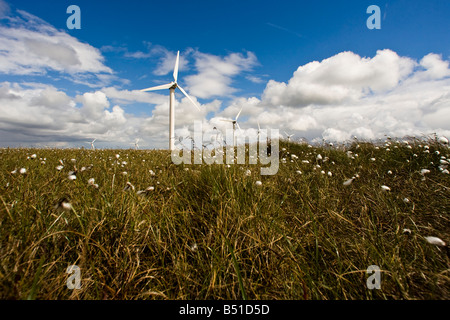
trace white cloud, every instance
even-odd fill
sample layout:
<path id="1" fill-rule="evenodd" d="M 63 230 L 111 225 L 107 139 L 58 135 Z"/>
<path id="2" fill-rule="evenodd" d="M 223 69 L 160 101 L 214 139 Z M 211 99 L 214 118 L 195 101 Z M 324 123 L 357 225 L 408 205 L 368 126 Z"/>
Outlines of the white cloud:
<path id="1" fill-rule="evenodd" d="M 108 87 L 101 90 L 83 93 L 72 97 L 50 85 L 37 84 L 31 83 L 21 84 L 5 82 L 0 84 L 0 104 L 2 108 L 0 115 L 0 129 L 2 133 L 1 145 L 16 145 L 20 143 L 64 146 L 61 141 L 71 146 L 82 146 L 89 147 L 83 142 L 97 138 L 96 146 L 101 147 L 105 144 L 109 147 L 131 147 L 130 143 L 138 137 L 142 139 L 140 146 L 167 148 L 169 116 L 168 96 L 124 90 Z M 207 104 L 201 105 L 201 111 L 197 110 L 188 99 L 178 95 L 181 99 L 175 99 L 175 109 L 176 129 L 192 127 L 195 120 L 204 119 L 208 113 L 218 111 L 221 105 L 220 101 L 215 100 Z M 114 105 L 110 102 L 120 99 L 124 100 L 127 104 L 139 102 L 155 104 L 150 117 L 139 117 L 126 113 L 126 109 L 119 105 Z"/>
<path id="2" fill-rule="evenodd" d="M 242 72 L 251 70 L 258 63 L 255 54 L 251 52 L 247 52 L 246 56 L 239 53 L 231 53 L 223 58 L 215 55 L 203 53 L 197 51 L 194 52 L 195 64 L 198 73 L 184 78 L 184 81 L 187 83 L 189 91 L 191 94 L 200 98 L 207 98 L 230 95 L 237 90 L 231 86 L 233 76 L 236 76 Z"/>
<path id="3" fill-rule="evenodd" d="M 5 17 L 9 14 L 10 10 L 10 8 L 8 4 L 3 0 L 0 0 L 0 19 L 1 19 Z"/>
<path id="4" fill-rule="evenodd" d="M 152 104 L 161 104 L 169 100 L 167 92 L 161 91 L 161 94 L 153 92 L 142 92 L 138 90 L 121 90 L 117 88 L 113 87 L 105 87 L 100 90 L 109 98 L 112 99 L 117 103 L 125 105 L 137 102 L 147 103 Z"/>
<path id="5" fill-rule="evenodd" d="M 82 105 L 81 111 L 89 118 L 93 119 L 97 119 L 101 117 L 105 109 L 109 108 L 110 104 L 105 94 L 101 91 L 97 91 L 93 93 L 89 92 L 83 94 L 76 97 L 76 101 L 81 102 L 83 106 Z"/>
<path id="6" fill-rule="evenodd" d="M 14 75 L 43 75 L 51 71 L 55 71 L 64 74 L 68 74 L 74 77 L 81 75 L 88 76 L 99 79 L 102 76 L 111 76 L 113 72 L 110 68 L 104 65 L 104 59 L 99 50 L 88 44 L 82 42 L 63 31 L 58 30 L 41 19 L 21 10 L 17 10 L 18 16 L 7 18 L 8 23 L 0 26 L 0 72 L 5 74 Z"/>
<path id="7" fill-rule="evenodd" d="M 419 135 L 435 132 L 448 135 L 450 131 L 449 117 L 450 113 L 450 77 L 449 61 L 443 60 L 441 56 L 433 53 L 428 54 L 418 62 L 408 57 L 402 57 L 390 50 L 379 50 L 373 58 L 363 58 L 351 52 L 343 52 L 322 61 L 314 61 L 299 67 L 288 82 L 269 81 L 263 93 L 260 105 L 260 115 L 271 120 L 271 124 L 290 129 L 306 135 L 311 139 L 320 134 L 324 138 L 330 140 L 344 140 L 354 135 L 362 139 L 373 139 L 382 137 L 386 134 L 401 137 L 405 135 Z"/>
<path id="8" fill-rule="evenodd" d="M 400 57 L 394 52 L 390 50 L 379 50 L 374 58 L 362 58 L 353 52 L 343 52 L 320 62 L 315 61 L 299 67 L 287 84 L 283 82 L 269 81 L 263 95 L 263 100 L 274 106 L 281 105 L 301 107 L 313 104 L 323 105 L 354 102 L 359 100 L 370 92 L 379 93 L 385 92 L 395 87 L 407 76 L 411 73 L 415 64 L 413 60 L 405 57 Z"/>
<path id="9" fill-rule="evenodd" d="M 433 54 L 435 53 L 430 53 L 421 59 L 420 64 L 425 70 L 422 75 L 431 79 L 440 79 L 445 77 L 450 76 L 449 61 L 443 61 L 441 55 Z"/>
<path id="10" fill-rule="evenodd" d="M 159 56 L 159 61 L 156 68 L 153 72 L 156 75 L 165 75 L 170 73 L 172 75 L 174 68 L 176 60 L 177 53 L 169 50 L 161 46 L 156 45 L 151 47 L 150 51 L 151 55 Z M 179 72 L 183 72 L 183 70 L 188 70 L 188 62 L 185 56 L 190 53 L 192 49 L 188 49 L 188 51 L 184 54 L 180 52 L 179 65 Z"/>

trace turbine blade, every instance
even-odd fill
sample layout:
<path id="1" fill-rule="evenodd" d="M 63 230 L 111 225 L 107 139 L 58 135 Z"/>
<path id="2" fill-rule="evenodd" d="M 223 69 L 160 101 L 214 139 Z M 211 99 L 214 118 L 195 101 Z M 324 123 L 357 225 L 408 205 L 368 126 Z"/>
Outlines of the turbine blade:
<path id="1" fill-rule="evenodd" d="M 184 89 L 182 89 L 179 85 L 177 86 L 180 90 L 190 101 L 200 112 L 202 110 L 199 107 L 194 101 L 186 92 Z"/>
<path id="2" fill-rule="evenodd" d="M 242 107 L 237 115 L 235 119 L 237 121 L 238 118 L 241 113 L 242 109 L 244 108 Z"/>
<path id="3" fill-rule="evenodd" d="M 236 124 L 240 132 L 242 133 L 242 131 L 239 125 L 240 124 L 236 122 Z"/>
<path id="4" fill-rule="evenodd" d="M 152 91 L 165 89 L 169 89 L 174 85 L 173 81 L 172 83 L 156 86 L 140 90 L 142 92 L 148 91 Z"/>
<path id="5" fill-rule="evenodd" d="M 259 121 L 257 121 L 258 127 L 258 132 L 259 132 L 261 128 L 260 127 Z"/>
<path id="6" fill-rule="evenodd" d="M 179 62 L 179 51 L 177 52 L 177 56 L 176 60 L 173 74 L 174 80 L 176 83 L 177 81 L 178 72 Z"/>
<path id="7" fill-rule="evenodd" d="M 222 119 L 221 119 L 220 120 L 220 121 L 231 122 L 232 122 L 233 124 L 234 120 Z"/>

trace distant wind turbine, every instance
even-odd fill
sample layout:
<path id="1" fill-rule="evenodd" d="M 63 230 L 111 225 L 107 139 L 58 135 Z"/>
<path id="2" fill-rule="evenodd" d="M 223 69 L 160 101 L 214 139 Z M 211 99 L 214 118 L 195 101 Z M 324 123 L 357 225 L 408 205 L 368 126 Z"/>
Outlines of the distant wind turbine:
<path id="1" fill-rule="evenodd" d="M 175 135 L 174 131 L 175 121 L 175 113 L 174 109 L 175 99 L 175 89 L 178 88 L 189 100 L 196 108 L 200 111 L 199 107 L 189 95 L 179 86 L 177 82 L 179 61 L 179 52 L 178 50 L 173 75 L 174 81 L 167 84 L 161 85 L 140 90 L 141 92 L 150 91 L 161 90 L 166 89 L 170 89 L 170 97 L 169 126 L 169 149 L 174 151 L 175 147 Z"/>
<path id="2" fill-rule="evenodd" d="M 92 150 L 95 150 L 94 142 L 98 139 L 95 139 L 90 142 L 89 141 L 85 143 L 89 143 L 91 146 Z"/>
<path id="3" fill-rule="evenodd" d="M 135 148 L 135 150 L 139 149 L 138 141 L 139 142 L 140 141 L 139 137 L 138 139 L 135 139 L 137 140 L 133 143 L 130 144 L 134 144 Z"/>
<path id="4" fill-rule="evenodd" d="M 289 135 L 286 131 L 285 133 L 287 137 L 289 143 L 290 141 L 292 136 L 294 136 L 294 134 Z"/>
<path id="5" fill-rule="evenodd" d="M 223 119 L 220 121 L 231 122 L 233 125 L 233 145 L 235 145 L 235 135 L 236 125 L 241 132 L 241 129 L 237 121 L 241 112 L 243 108 L 242 106 L 240 110 L 234 120 L 224 119 Z"/>

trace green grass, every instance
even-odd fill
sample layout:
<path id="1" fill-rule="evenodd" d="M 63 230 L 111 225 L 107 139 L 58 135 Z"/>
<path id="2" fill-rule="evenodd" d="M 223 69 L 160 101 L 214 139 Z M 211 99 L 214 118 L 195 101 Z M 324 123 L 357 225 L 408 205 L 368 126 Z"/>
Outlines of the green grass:
<path id="1" fill-rule="evenodd" d="M 404 144 L 391 141 L 389 147 L 356 141 L 351 146 L 334 148 L 281 142 L 280 157 L 285 158 L 275 176 L 259 176 L 260 165 L 174 165 L 168 151 L 41 149 L 0 149 L 0 299 L 450 299 L 449 248 L 432 245 L 423 237 L 434 236 L 450 243 L 450 206 L 449 175 L 441 172 L 438 166 L 442 156 L 449 159 L 450 150 L 431 139 L 427 141 L 410 141 L 411 150 Z M 381 290 L 368 290 L 366 268 L 377 264 L 381 269 Z M 69 265 L 78 265 L 81 271 L 81 289 L 69 290 L 65 284 L 70 275 L 65 272 Z M 59 211 L 53 206 L 65 197 L 71 201 L 73 211 Z M 155 187 L 145 197 L 136 193 L 150 186 Z M 67 174 L 76 168 L 77 180 L 70 181 Z M 356 175 L 360 176 L 347 187 L 342 182 Z M 424 168 L 430 169 L 424 180 L 419 171 Z M 123 191 L 129 181 L 136 189 Z M 316 157 L 319 153 L 328 160 L 317 162 Z M 87 183 L 93 177 L 98 189 Z M 392 191 L 382 191 L 381 185 L 388 185 Z M 354 159 L 347 157 L 347 150 L 353 151 Z M 59 159 L 65 167 L 58 172 Z M 19 168 L 26 168 L 26 174 L 19 174 Z M 251 176 L 244 175 L 247 169 L 251 170 Z M 256 180 L 262 181 L 262 187 L 255 184 Z M 36 153 L 37 159 L 26 158 Z M 424 153 L 426 143 L 430 153 Z M 403 233 L 406 227 L 411 233 Z"/>

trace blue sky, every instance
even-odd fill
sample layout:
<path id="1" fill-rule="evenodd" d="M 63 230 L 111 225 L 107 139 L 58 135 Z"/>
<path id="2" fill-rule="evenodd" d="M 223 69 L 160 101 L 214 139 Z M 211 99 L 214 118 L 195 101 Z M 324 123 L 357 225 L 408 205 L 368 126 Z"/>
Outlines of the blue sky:
<path id="1" fill-rule="evenodd" d="M 5 112 L 0 116 L 1 146 L 33 145 L 86 146 L 85 141 L 97 138 L 99 147 L 129 147 L 131 141 L 139 137 L 146 148 L 163 148 L 167 146 L 168 106 L 168 92 L 138 93 L 139 89 L 170 82 L 176 51 L 181 51 L 179 83 L 199 102 L 204 111 L 188 115 L 191 106 L 177 93 L 176 135 L 187 135 L 195 120 L 203 120 L 207 125 L 218 126 L 217 119 L 232 118 L 243 108 L 241 126 L 246 134 L 251 135 L 259 123 L 268 128 L 278 128 L 308 139 L 345 140 L 354 135 L 367 139 L 379 138 L 386 134 L 398 136 L 426 134 L 436 132 L 449 136 L 450 128 L 442 119 L 449 115 L 450 87 L 448 62 L 450 57 L 449 30 L 450 2 L 446 1 L 207 1 L 52 1 L 0 0 L 0 75 L 0 107 Z M 73 3 L 81 8 L 81 30 L 68 30 L 66 8 Z M 381 30 L 369 30 L 366 25 L 368 5 L 377 4 L 381 10 Z M 55 108 L 63 115 L 54 115 Z M 20 117 L 25 112 L 30 118 Z"/>

